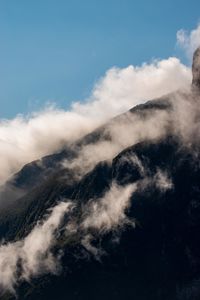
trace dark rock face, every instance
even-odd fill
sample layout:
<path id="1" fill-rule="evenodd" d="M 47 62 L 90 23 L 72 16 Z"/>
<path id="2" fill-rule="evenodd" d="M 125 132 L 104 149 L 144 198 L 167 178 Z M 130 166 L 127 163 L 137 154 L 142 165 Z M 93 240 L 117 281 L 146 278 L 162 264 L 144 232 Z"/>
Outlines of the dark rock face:
<path id="1" fill-rule="evenodd" d="M 198 48 L 197 48 L 194 54 L 193 59 L 192 69 L 193 77 L 192 86 L 195 91 L 200 92 L 200 47 Z"/>
<path id="2" fill-rule="evenodd" d="M 109 233 L 100 238 L 96 236 L 94 243 L 104 249 L 106 255 L 101 256 L 101 261 L 96 260 L 93 256 L 88 256 L 87 251 L 80 245 L 73 244 L 63 246 L 64 256 L 62 260 L 63 272 L 58 276 L 47 275 L 32 281 L 31 286 L 24 284 L 18 289 L 19 299 L 30 299 L 34 300 L 51 299 L 107 299 L 168 300 L 197 300 L 200 293 L 200 288 L 197 284 L 200 277 L 200 237 L 199 233 L 200 227 L 200 168 L 194 160 L 191 153 L 180 144 L 178 140 L 168 136 L 165 140 L 144 142 L 130 147 L 122 152 L 113 159 L 112 163 L 99 163 L 91 172 L 87 174 L 78 182 L 69 187 L 65 181 L 61 182 L 58 178 L 61 174 L 50 179 L 38 190 L 33 190 L 28 197 L 33 197 L 31 204 L 24 213 L 20 215 L 19 224 L 15 223 L 12 233 L 16 230 L 15 234 L 22 238 L 25 234 L 24 229 L 30 227 L 35 217 L 36 221 L 47 207 L 53 205 L 58 196 L 70 198 L 74 201 L 79 201 L 77 211 L 81 211 L 82 204 L 94 197 L 102 196 L 108 189 L 113 179 L 120 185 L 136 182 L 144 177 L 138 171 L 138 167 L 124 158 L 137 156 L 147 171 L 151 179 L 158 169 L 169 173 L 173 184 L 173 188 L 163 192 L 153 183 L 144 188 L 140 187 L 131 199 L 131 206 L 127 213 L 129 217 L 136 220 L 136 228 L 128 227 L 121 231 L 119 243 L 114 242 L 115 233 Z"/>

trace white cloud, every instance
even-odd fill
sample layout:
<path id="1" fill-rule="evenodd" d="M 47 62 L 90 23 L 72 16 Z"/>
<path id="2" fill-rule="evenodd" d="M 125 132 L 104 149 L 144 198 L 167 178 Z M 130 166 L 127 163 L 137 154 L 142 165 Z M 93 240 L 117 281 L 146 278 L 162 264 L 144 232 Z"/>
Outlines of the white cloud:
<path id="1" fill-rule="evenodd" d="M 145 119 L 139 115 L 135 114 L 129 112 L 120 116 L 117 120 L 115 119 L 108 123 L 105 129 L 104 134 L 105 136 L 109 135 L 110 139 L 102 139 L 98 142 L 92 144 L 84 145 L 80 150 L 78 157 L 71 161 L 63 161 L 63 166 L 72 170 L 76 170 L 76 175 L 80 177 L 86 173 L 92 170 L 93 168 L 98 162 L 106 160 L 110 160 L 116 156 L 120 152 L 124 149 L 139 142 L 143 141 L 147 139 L 157 139 L 165 135 L 168 128 L 168 124 L 170 120 L 170 114 L 166 111 L 159 111 L 153 110 Z"/>
<path id="2" fill-rule="evenodd" d="M 13 173 L 20 169 L 24 164 L 39 158 L 43 156 L 59 150 L 67 142 L 72 142 L 87 133 L 93 128 L 99 125 L 99 120 L 95 120 L 76 113 L 71 111 L 71 112 L 51 108 L 38 113 L 32 114 L 28 117 L 19 116 L 12 120 L 0 120 L 0 162 L 1 166 L 0 175 L 0 181 L 2 182 L 8 178 Z"/>
<path id="3" fill-rule="evenodd" d="M 138 189 L 143 191 L 145 189 L 149 186 L 155 186 L 160 192 L 164 193 L 168 190 L 173 189 L 173 183 L 168 173 L 158 168 L 156 172 L 152 177 L 146 176 L 142 179 L 134 183 L 124 186 L 120 186 L 113 182 L 109 190 L 105 194 L 102 198 L 92 199 L 84 206 L 81 225 L 79 225 L 83 232 L 81 240 L 82 245 L 92 254 L 98 259 L 104 252 L 103 249 L 97 247 L 92 244 L 92 242 L 95 238 L 95 236 L 100 236 L 108 232 L 114 231 L 116 233 L 126 225 L 135 226 L 135 220 L 129 218 L 127 214 L 129 209 L 131 205 L 131 198 Z M 141 162 L 135 155 L 134 159 L 134 163 L 136 162 L 141 167 L 145 174 L 147 170 L 145 172 Z"/>
<path id="4" fill-rule="evenodd" d="M 71 202 L 61 202 L 50 210 L 51 212 L 47 219 L 37 224 L 29 234 L 23 239 L 18 241 L 0 245 L 0 290 L 8 290 L 13 293 L 15 293 L 15 287 L 23 280 L 29 281 L 33 277 L 41 275 L 45 273 L 55 273 L 59 265 L 58 257 L 55 257 L 51 251 L 57 240 L 56 234 L 65 214 L 70 212 L 73 207 L 74 207 Z M 92 246 L 91 242 L 92 236 L 88 233 L 88 229 L 95 228 L 99 234 L 115 229 L 120 228 L 127 223 L 130 222 L 126 215 L 126 211 L 129 207 L 131 194 L 136 190 L 136 185 L 129 185 L 122 187 L 113 184 L 110 189 L 103 198 L 92 201 L 86 204 L 83 213 L 81 225 L 72 218 L 74 223 L 68 223 L 66 227 L 66 235 L 76 234 L 78 229 L 82 231 L 81 242 L 89 251 L 95 255 L 99 254 L 99 249 Z"/>
<path id="5" fill-rule="evenodd" d="M 100 232 L 106 232 L 114 229 L 119 226 L 123 226 L 125 223 L 129 222 L 127 217 L 126 212 L 130 204 L 130 198 L 133 192 L 136 190 L 137 186 L 136 184 L 131 184 L 124 187 L 121 187 L 113 183 L 109 191 L 105 194 L 103 198 L 99 199 L 96 201 L 92 200 L 88 206 L 86 212 L 87 215 L 81 225 L 86 231 L 89 227 L 97 230 Z"/>
<path id="6" fill-rule="evenodd" d="M 200 46 L 200 24 L 198 24 L 196 28 L 190 31 L 185 31 L 187 30 L 182 29 L 177 32 L 177 44 L 185 51 L 187 56 L 191 59 L 195 50 Z"/>
<path id="7" fill-rule="evenodd" d="M 57 261 L 51 252 L 51 248 L 56 240 L 55 235 L 56 230 L 59 226 L 65 213 L 69 211 L 72 206 L 70 202 L 62 202 L 53 208 L 51 213 L 47 220 L 35 226 L 25 239 L 15 242 L 6 244 L 0 246 L 0 288 L 14 292 L 16 283 L 23 279 L 28 280 L 33 276 L 36 276 L 40 274 L 51 272 L 55 272 L 57 268 Z M 18 264 L 21 264 L 21 271 L 17 273 Z"/>
<path id="8" fill-rule="evenodd" d="M 131 205 L 131 197 L 138 188 L 143 189 L 150 184 L 153 184 L 163 192 L 172 188 L 172 182 L 166 173 L 158 169 L 156 173 L 152 178 L 146 177 L 136 183 L 124 186 L 120 186 L 113 182 L 110 188 L 101 199 L 92 199 L 84 205 L 79 212 L 82 212 L 81 218 L 73 215 L 73 211 L 74 205 L 70 202 L 61 202 L 51 209 L 50 215 L 44 220 L 36 225 L 30 233 L 25 238 L 18 241 L 0 245 L 0 292 L 8 289 L 11 293 L 15 293 L 16 286 L 23 280 L 29 281 L 33 277 L 39 276 L 45 273 L 56 273 L 59 266 L 59 257 L 53 254 L 52 247 L 56 244 L 60 227 L 62 223 L 63 218 L 66 213 L 71 213 L 71 217 L 65 227 L 67 237 L 76 235 L 76 242 L 78 241 L 92 254 L 97 258 L 105 252 L 101 249 L 91 244 L 94 238 L 94 232 L 99 236 L 111 231 L 115 231 L 116 233 L 126 225 L 134 226 L 135 222 L 128 217 L 127 212 Z M 135 160 L 138 165 L 139 160 Z"/>
<path id="9" fill-rule="evenodd" d="M 182 89 L 189 86 L 191 79 L 191 71 L 176 58 L 171 57 L 165 60 L 155 61 L 150 64 L 144 64 L 139 67 L 130 66 L 122 69 L 117 68 L 113 68 L 107 72 L 105 76 L 96 84 L 90 98 L 86 102 L 73 104 L 71 110 L 67 111 L 54 108 L 50 108 L 43 111 L 26 116 L 18 116 L 12 120 L 0 120 L 0 163 L 1 167 L 0 174 L 0 182 L 2 183 L 25 164 L 41 157 L 59 150 L 64 144 L 72 142 L 118 114 L 123 112 L 138 104 L 150 99 L 163 95 L 177 89 Z"/>
<path id="10" fill-rule="evenodd" d="M 121 69 L 117 68 L 113 68 L 107 71 L 106 75 L 98 82 L 94 88 L 91 98 L 85 103 L 76 103 L 72 106 L 76 111 L 87 116 L 99 117 L 105 119 L 110 118 L 117 114 L 124 112 L 132 107 L 145 101 L 160 97 L 172 91 L 180 89 L 184 89 L 189 86 L 191 79 L 191 71 L 185 66 L 175 57 L 171 57 L 165 60 L 156 60 L 149 64 L 144 63 L 142 66 L 135 66 L 131 65 L 126 68 Z"/>

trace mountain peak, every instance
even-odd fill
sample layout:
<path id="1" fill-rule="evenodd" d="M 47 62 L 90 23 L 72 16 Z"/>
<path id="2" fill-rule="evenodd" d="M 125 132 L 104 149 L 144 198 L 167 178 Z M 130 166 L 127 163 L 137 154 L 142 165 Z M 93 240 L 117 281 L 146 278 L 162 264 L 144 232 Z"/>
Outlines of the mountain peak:
<path id="1" fill-rule="evenodd" d="M 193 75 L 192 86 L 194 90 L 200 92 L 200 47 L 198 47 L 194 53 L 193 58 L 192 71 Z"/>

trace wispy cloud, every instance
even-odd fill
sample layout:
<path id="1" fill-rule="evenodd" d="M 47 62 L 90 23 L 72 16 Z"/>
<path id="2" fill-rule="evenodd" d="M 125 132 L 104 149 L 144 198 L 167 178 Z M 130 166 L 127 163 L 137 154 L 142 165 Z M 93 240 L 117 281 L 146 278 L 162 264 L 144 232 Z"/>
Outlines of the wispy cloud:
<path id="1" fill-rule="evenodd" d="M 9 290 L 14 293 L 17 282 L 21 280 L 29 280 L 30 278 L 40 274 L 51 272 L 55 272 L 58 266 L 58 262 L 51 252 L 51 248 L 54 244 L 56 240 L 55 237 L 56 231 L 61 223 L 63 217 L 65 213 L 69 211 L 72 206 L 70 202 L 62 202 L 53 208 L 51 213 L 47 219 L 40 224 L 36 225 L 34 228 L 25 239 L 12 243 L 5 244 L 0 246 L 0 288 L 4 290 Z M 18 270 L 20 264 L 21 266 L 21 271 Z"/>
<path id="2" fill-rule="evenodd" d="M 190 31 L 184 30 L 186 29 L 180 29 L 177 33 L 177 43 L 186 53 L 187 57 L 191 60 L 194 52 L 200 45 L 200 24 L 198 24 L 196 28 Z"/>
<path id="3" fill-rule="evenodd" d="M 53 253 L 53 248 L 57 243 L 60 235 L 58 230 L 62 228 L 62 233 L 67 237 L 76 235 L 76 243 L 78 242 L 90 253 L 98 259 L 100 255 L 105 253 L 91 243 L 98 236 L 102 236 L 109 232 L 115 232 L 116 235 L 125 226 L 135 226 L 135 220 L 129 218 L 127 214 L 131 205 L 132 197 L 137 190 L 138 186 L 142 189 L 149 185 L 154 185 L 162 192 L 172 188 L 172 183 L 169 177 L 165 172 L 158 170 L 153 177 L 146 177 L 133 184 L 122 186 L 117 185 L 113 180 L 110 187 L 101 198 L 91 199 L 81 207 L 76 207 L 79 209 L 78 218 L 73 209 L 76 205 L 71 202 L 61 202 L 52 208 L 44 219 L 37 223 L 30 233 L 24 239 L 0 245 L 0 293 L 7 290 L 15 294 L 15 289 L 20 282 L 25 281 L 30 281 L 33 277 L 37 277 L 47 273 L 52 273 L 56 274 L 60 267 L 60 256 Z M 65 214 L 68 214 L 70 217 L 67 223 L 63 223 Z"/>

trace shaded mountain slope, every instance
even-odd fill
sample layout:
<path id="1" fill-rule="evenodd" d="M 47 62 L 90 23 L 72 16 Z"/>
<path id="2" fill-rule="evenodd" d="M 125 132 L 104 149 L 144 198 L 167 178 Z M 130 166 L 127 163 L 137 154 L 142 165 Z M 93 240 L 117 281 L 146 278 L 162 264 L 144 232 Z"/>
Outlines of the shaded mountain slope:
<path id="1" fill-rule="evenodd" d="M 132 196 L 131 205 L 127 213 L 130 218 L 136 220 L 136 228 L 126 227 L 120 233 L 112 232 L 99 237 L 95 236 L 93 243 L 104 250 L 108 254 L 101 256 L 101 262 L 90 256 L 85 248 L 76 241 L 64 244 L 65 254 L 62 260 L 64 270 L 59 277 L 47 276 L 37 279 L 30 286 L 26 284 L 22 285 L 19 292 L 21 299 L 76 299 L 123 299 L 160 299 L 198 299 L 200 290 L 195 286 L 195 281 L 200 279 L 200 238 L 199 234 L 200 224 L 200 195 L 199 191 L 200 169 L 196 165 L 191 153 L 187 148 L 183 148 L 177 139 L 169 137 L 158 142 L 147 141 L 133 146 L 121 152 L 118 156 L 114 158 L 111 164 L 101 163 L 91 172 L 87 174 L 76 184 L 68 187 L 65 182 L 56 181 L 56 177 L 46 184 L 34 197 L 33 206 L 24 214 L 28 217 L 31 211 L 37 220 L 43 209 L 43 204 L 52 205 L 53 201 L 49 204 L 50 198 L 56 200 L 58 196 L 70 198 L 77 202 L 79 214 L 83 203 L 100 196 L 107 190 L 113 180 L 122 185 L 136 181 L 141 182 L 137 192 Z M 169 175 L 174 187 L 168 187 L 153 180 L 146 182 L 139 181 L 143 178 L 154 178 L 159 169 Z M 136 155 L 144 167 L 145 173 L 141 173 L 141 169 L 130 158 Z M 32 221 L 29 217 L 25 223 L 18 225 L 18 228 L 28 228 Z M 38 204 L 34 202 L 40 196 Z M 19 236 L 24 235 L 23 229 Z M 45 193 L 49 188 L 49 194 Z"/>

